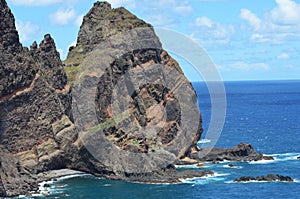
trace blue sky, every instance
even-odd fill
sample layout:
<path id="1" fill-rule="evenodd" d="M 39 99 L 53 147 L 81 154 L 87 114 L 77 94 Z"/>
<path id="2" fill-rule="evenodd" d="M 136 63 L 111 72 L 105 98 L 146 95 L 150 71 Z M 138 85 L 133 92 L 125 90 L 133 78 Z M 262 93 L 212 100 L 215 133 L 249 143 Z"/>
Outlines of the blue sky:
<path id="1" fill-rule="evenodd" d="M 215 64 L 224 80 L 256 80 L 279 79 L 300 79 L 300 0 L 184 0 L 108 0 L 115 7 L 124 6 L 139 17 L 158 28 L 167 28 L 182 33 L 196 41 L 200 46 L 204 48 Z M 40 43 L 44 34 L 49 33 L 54 37 L 62 58 L 66 56 L 68 47 L 76 41 L 77 35 L 82 18 L 92 6 L 95 1 L 90 0 L 7 0 L 16 18 L 17 26 L 23 45 L 28 46 L 35 40 Z M 197 80 L 191 74 L 191 80 Z"/>

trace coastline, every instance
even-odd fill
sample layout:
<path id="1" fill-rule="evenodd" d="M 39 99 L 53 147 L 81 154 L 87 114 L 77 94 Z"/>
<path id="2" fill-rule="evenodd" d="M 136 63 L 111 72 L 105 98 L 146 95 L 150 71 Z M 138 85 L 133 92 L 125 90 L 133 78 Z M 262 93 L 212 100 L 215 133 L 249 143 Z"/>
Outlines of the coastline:
<path id="1" fill-rule="evenodd" d="M 53 170 L 42 173 L 37 176 L 41 179 L 43 180 L 41 181 L 50 181 L 50 180 L 59 178 L 64 177 L 76 175 L 85 175 L 85 174 L 89 175 L 89 174 L 84 172 L 70 169 L 62 169 L 58 170 Z"/>
<path id="2" fill-rule="evenodd" d="M 70 178 L 87 175 L 92 175 L 85 172 L 69 169 L 60 169 L 58 170 L 53 170 L 42 173 L 39 174 L 38 177 L 39 178 L 38 183 L 38 189 L 39 190 L 30 192 L 28 195 L 19 195 L 18 198 L 36 197 L 44 196 L 48 196 L 52 194 L 52 189 L 55 190 L 55 187 L 54 189 L 50 186 L 54 183 L 60 180 L 67 179 L 65 178 Z"/>

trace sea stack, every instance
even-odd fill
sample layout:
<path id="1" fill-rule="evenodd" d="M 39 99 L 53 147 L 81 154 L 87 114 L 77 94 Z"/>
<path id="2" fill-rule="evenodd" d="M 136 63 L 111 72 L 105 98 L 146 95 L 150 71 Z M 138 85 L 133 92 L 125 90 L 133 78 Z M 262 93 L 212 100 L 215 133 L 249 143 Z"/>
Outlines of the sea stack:
<path id="1" fill-rule="evenodd" d="M 0 197 L 15 196 L 36 190 L 39 182 L 47 179 L 43 174 L 48 171 L 68 168 L 110 178 L 144 182 L 178 182 L 180 178 L 204 175 L 209 172 L 195 171 L 178 173 L 172 165 L 175 160 L 184 157 L 196 144 L 202 134 L 201 119 L 196 103 L 196 94 L 190 83 L 184 76 L 177 62 L 164 50 L 151 25 L 139 19 L 124 8 L 112 9 L 110 4 L 103 2 L 96 2 L 84 19 L 79 32 L 76 46 L 71 48 L 67 59 L 62 64 L 54 40 L 49 33 L 38 46 L 35 41 L 29 50 L 20 43 L 14 17 L 5 0 L 0 0 L 0 121 Z"/>

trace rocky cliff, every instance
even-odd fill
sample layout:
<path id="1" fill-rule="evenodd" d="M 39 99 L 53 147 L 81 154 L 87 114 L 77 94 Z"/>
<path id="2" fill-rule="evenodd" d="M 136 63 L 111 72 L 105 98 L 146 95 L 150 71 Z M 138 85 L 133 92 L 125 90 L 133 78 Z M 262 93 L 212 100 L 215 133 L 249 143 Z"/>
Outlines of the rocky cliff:
<path id="1" fill-rule="evenodd" d="M 112 9 L 109 3 L 97 2 L 85 17 L 80 29 L 76 47 L 71 47 L 67 60 L 62 63 L 57 52 L 53 38 L 47 33 L 39 46 L 35 41 L 29 49 L 20 44 L 13 14 L 4 0 L 0 0 L 0 167 L 0 197 L 24 194 L 37 189 L 37 183 L 46 178 L 43 174 L 51 170 L 67 168 L 88 172 L 100 176 L 142 182 L 177 182 L 180 178 L 205 175 L 210 172 L 195 171 L 178 173 L 172 165 L 175 160 L 184 156 L 194 148 L 202 133 L 201 118 L 196 105 L 196 94 L 188 81 L 184 76 L 177 62 L 164 51 L 151 25 L 139 19 L 124 8 Z"/>
<path id="2" fill-rule="evenodd" d="M 74 120 L 80 130 L 79 135 L 84 144 L 91 154 L 107 166 L 112 168 L 114 172 L 149 172 L 159 167 L 163 168 L 167 166 L 178 158 L 184 157 L 189 150 L 195 146 L 202 132 L 200 113 L 197 108 L 195 91 L 184 75 L 176 61 L 169 56 L 167 52 L 163 50 L 162 46 L 151 25 L 139 19 L 123 8 L 114 9 L 107 3 L 97 2 L 84 18 L 80 29 L 76 46 L 71 48 L 67 59 L 64 63 L 68 75 L 73 86 L 73 108 Z M 98 127 L 96 134 L 89 131 Z"/>

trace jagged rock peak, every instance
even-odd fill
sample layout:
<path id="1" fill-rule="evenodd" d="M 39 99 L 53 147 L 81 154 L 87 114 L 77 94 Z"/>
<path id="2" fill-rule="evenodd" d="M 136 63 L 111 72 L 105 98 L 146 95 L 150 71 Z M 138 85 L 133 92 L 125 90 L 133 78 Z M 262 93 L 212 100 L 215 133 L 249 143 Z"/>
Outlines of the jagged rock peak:
<path id="1" fill-rule="evenodd" d="M 53 52 L 57 51 L 55 42 L 53 38 L 52 38 L 50 34 L 46 34 L 45 36 L 44 34 L 44 38 L 39 45 L 38 45 L 36 41 L 34 41 L 30 47 L 31 52 L 32 51 L 36 51 L 37 50 L 42 51 L 46 53 L 48 52 L 55 51 Z"/>
<path id="2" fill-rule="evenodd" d="M 152 27 L 151 25 L 138 18 L 123 7 L 119 8 L 113 9 L 109 3 L 105 2 L 99 2 L 94 3 L 93 7 L 84 18 L 78 36 L 77 45 L 91 45 L 96 44 L 104 40 L 108 37 L 115 35 L 123 31 L 141 27 Z"/>
<path id="3" fill-rule="evenodd" d="M 99 2 L 95 2 L 93 7 L 90 11 L 90 14 L 96 14 L 94 15 L 99 16 L 99 14 L 104 13 L 104 12 L 112 10 L 111 4 L 107 2 L 103 2 L 97 1 Z"/>
<path id="4" fill-rule="evenodd" d="M 30 47 L 30 51 L 34 51 L 37 50 L 38 46 L 37 42 L 35 40 Z"/>
<path id="5" fill-rule="evenodd" d="M 63 68 L 59 53 L 56 48 L 55 42 L 53 38 L 52 38 L 50 34 L 46 34 L 38 47 L 37 42 L 33 42 L 33 43 L 30 48 L 31 52 L 37 63 L 41 64 L 40 65 L 39 71 L 41 72 L 48 81 L 48 83 L 53 87 L 51 88 L 60 89 L 64 89 L 67 83 L 67 77 Z"/>
<path id="6" fill-rule="evenodd" d="M 20 45 L 18 33 L 15 26 L 15 19 L 12 13 L 5 0 L 0 0 L 0 46 L 1 46 L 5 49 L 9 46 L 15 46 L 13 45 L 20 47 Z"/>
<path id="7" fill-rule="evenodd" d="M 50 34 L 46 34 L 45 36 L 44 34 L 44 38 L 40 44 L 40 50 L 45 52 L 56 51 L 56 46 L 53 38 L 52 38 Z"/>

